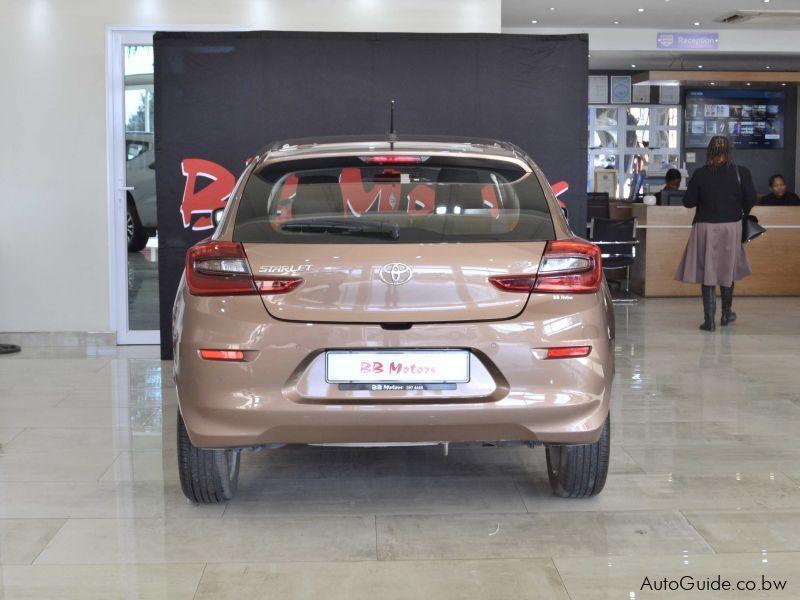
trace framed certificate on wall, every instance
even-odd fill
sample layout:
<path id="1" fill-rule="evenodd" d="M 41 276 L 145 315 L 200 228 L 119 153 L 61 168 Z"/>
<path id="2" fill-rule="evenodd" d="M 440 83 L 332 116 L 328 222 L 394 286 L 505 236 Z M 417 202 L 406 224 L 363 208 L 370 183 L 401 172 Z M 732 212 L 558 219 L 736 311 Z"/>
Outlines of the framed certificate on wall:
<path id="1" fill-rule="evenodd" d="M 593 103 L 606 104 L 608 101 L 608 86 L 609 88 L 608 76 L 588 76 L 588 99 L 589 103 Z"/>
<path id="2" fill-rule="evenodd" d="M 617 198 L 617 171 L 613 169 L 596 169 L 594 172 L 594 192 L 598 193 L 607 192 L 610 198 Z"/>
<path id="3" fill-rule="evenodd" d="M 631 76 L 610 76 L 611 98 L 611 104 L 631 104 Z"/>

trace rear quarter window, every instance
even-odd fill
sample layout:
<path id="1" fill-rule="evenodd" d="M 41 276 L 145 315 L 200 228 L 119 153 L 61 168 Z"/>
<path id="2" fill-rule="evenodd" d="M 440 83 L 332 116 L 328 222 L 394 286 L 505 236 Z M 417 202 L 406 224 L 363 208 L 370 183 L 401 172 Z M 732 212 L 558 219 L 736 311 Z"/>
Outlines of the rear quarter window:
<path id="1" fill-rule="evenodd" d="M 235 218 L 234 239 L 242 242 L 287 243 L 405 243 L 535 241 L 554 239 L 554 229 L 545 193 L 535 175 L 508 162 L 470 159 L 444 159 L 436 157 L 408 157 L 406 162 L 391 162 L 389 157 L 347 157 L 334 159 L 310 159 L 264 165 L 255 169 L 245 184 Z"/>

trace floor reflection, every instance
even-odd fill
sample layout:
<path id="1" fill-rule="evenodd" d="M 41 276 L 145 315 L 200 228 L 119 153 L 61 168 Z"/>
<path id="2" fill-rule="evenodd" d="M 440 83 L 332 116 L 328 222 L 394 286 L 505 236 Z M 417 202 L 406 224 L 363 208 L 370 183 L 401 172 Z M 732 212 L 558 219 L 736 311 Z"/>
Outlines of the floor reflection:
<path id="1" fill-rule="evenodd" d="M 737 324 L 711 334 L 698 331 L 700 300 L 649 300 L 617 308 L 617 375 L 613 394 L 611 471 L 605 491 L 595 499 L 568 501 L 550 495 L 543 449 L 451 445 L 447 458 L 439 447 L 369 449 L 292 446 L 243 456 L 239 494 L 228 504 L 197 507 L 186 502 L 179 488 L 175 447 L 177 396 L 171 384 L 171 363 L 159 361 L 156 347 L 87 348 L 79 343 L 69 348 L 36 347 L 36 337 L 18 339 L 24 352 L 0 359 L 0 597 L 71 598 L 397 598 L 529 597 L 535 588 L 539 597 L 579 600 L 640 597 L 643 578 L 691 576 L 789 580 L 787 592 L 770 592 L 769 598 L 797 598 L 800 545 L 800 375 L 796 365 L 800 302 L 788 299 L 736 299 Z M 766 597 L 742 592 L 736 598 Z"/>

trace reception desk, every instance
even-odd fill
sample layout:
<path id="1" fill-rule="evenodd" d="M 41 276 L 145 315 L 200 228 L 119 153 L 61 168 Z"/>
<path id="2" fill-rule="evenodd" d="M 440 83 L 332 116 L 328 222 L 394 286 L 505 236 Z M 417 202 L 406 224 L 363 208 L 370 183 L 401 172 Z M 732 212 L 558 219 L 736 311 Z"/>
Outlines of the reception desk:
<path id="1" fill-rule="evenodd" d="M 675 281 L 674 276 L 690 234 L 694 210 L 682 207 L 636 204 L 626 208 L 637 221 L 637 237 L 640 241 L 637 251 L 637 259 L 631 271 L 631 289 L 638 294 L 647 297 L 680 296 L 700 296 L 700 286 Z M 777 296 L 800 295 L 800 207 L 756 206 L 752 211 L 761 225 L 767 228 L 767 233 L 744 246 L 754 274 L 736 283 L 736 294 L 740 296 Z M 621 213 L 614 218 L 624 217 Z"/>

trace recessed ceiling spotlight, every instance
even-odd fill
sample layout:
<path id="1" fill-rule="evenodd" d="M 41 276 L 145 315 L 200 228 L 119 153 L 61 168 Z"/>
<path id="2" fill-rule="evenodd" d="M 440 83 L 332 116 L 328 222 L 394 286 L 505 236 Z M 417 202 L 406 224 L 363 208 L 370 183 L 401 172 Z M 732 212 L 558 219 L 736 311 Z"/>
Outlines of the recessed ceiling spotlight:
<path id="1" fill-rule="evenodd" d="M 640 13 L 646 12 L 645 11 L 645 9 L 643 8 L 639 8 L 636 10 Z"/>
<path id="2" fill-rule="evenodd" d="M 554 7 L 550 7 L 549 9 L 550 11 L 554 11 L 557 9 Z"/>
<path id="3" fill-rule="evenodd" d="M 788 85 L 785 83 L 780 84 L 785 87 L 786 86 Z"/>
<path id="4" fill-rule="evenodd" d="M 703 65 L 698 65 L 697 68 L 699 69 L 703 69 Z"/>
<path id="5" fill-rule="evenodd" d="M 716 82 L 710 82 L 710 85 L 714 86 L 715 84 L 716 86 Z"/>
<path id="6" fill-rule="evenodd" d="M 693 25 L 696 26 L 700 26 L 701 24 L 701 22 L 694 22 Z"/>
<path id="7" fill-rule="evenodd" d="M 614 25 L 619 25 L 620 23 L 620 22 L 616 20 L 614 21 L 613 22 Z"/>
<path id="8" fill-rule="evenodd" d="M 747 86 L 751 86 L 751 83 L 749 82 L 746 83 Z"/>
<path id="9" fill-rule="evenodd" d="M 588 58 L 591 58 L 591 54 L 588 54 Z"/>
<path id="10" fill-rule="evenodd" d="M 534 19 L 532 20 L 531 21 L 532 24 L 537 24 L 538 22 L 539 21 Z"/>
<path id="11" fill-rule="evenodd" d="M 764 3 L 768 3 L 771 1 L 769 0 L 763 0 Z"/>
<path id="12" fill-rule="evenodd" d="M 632 69 L 633 68 L 636 68 L 636 64 L 631 64 Z"/>
<path id="13" fill-rule="evenodd" d="M 767 65 L 766 68 L 767 70 L 771 69 L 771 66 Z"/>

